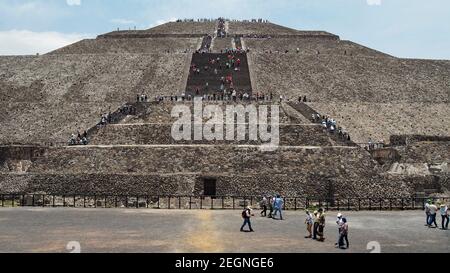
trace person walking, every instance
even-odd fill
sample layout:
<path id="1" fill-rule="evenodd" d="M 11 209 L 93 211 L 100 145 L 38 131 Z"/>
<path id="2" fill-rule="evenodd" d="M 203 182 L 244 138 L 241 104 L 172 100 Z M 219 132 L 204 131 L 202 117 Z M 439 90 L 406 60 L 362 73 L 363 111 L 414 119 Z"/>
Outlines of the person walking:
<path id="1" fill-rule="evenodd" d="M 440 212 L 442 220 L 441 225 L 443 230 L 445 230 L 449 227 L 448 226 L 449 217 L 447 213 L 448 213 L 448 208 L 445 204 L 441 204 L 440 207 Z"/>
<path id="2" fill-rule="evenodd" d="M 252 209 L 249 205 L 245 210 L 244 209 L 242 213 L 242 217 L 244 220 L 243 225 L 241 227 L 240 231 L 243 232 L 244 232 L 244 228 L 247 224 L 249 226 L 249 230 L 250 232 L 254 232 L 254 230 L 252 228 L 250 218 L 255 215 L 252 214 Z"/>
<path id="3" fill-rule="evenodd" d="M 429 207 L 430 219 L 429 217 L 428 227 L 431 228 L 431 225 L 434 224 L 436 229 L 437 227 L 436 216 L 438 208 L 437 207 L 434 203 L 433 201 Z"/>
<path id="4" fill-rule="evenodd" d="M 268 198 L 264 197 L 263 198 L 260 205 L 261 205 L 262 210 L 260 214 L 261 214 L 261 217 L 266 217 L 267 215 L 267 199 Z"/>
<path id="5" fill-rule="evenodd" d="M 306 217 L 305 221 L 307 232 L 310 234 L 307 236 L 304 237 L 306 238 L 312 238 L 312 227 L 314 222 L 313 217 L 313 216 L 307 209 L 306 211 Z"/>
<path id="6" fill-rule="evenodd" d="M 340 228 L 340 235 L 338 244 L 340 249 L 347 249 L 349 248 L 348 231 L 348 225 L 347 220 L 346 218 L 342 218 L 342 224 Z M 346 247 L 344 247 L 344 239 L 345 241 Z"/>
<path id="7" fill-rule="evenodd" d="M 273 213 L 274 209 L 273 204 L 274 206 L 274 199 L 271 195 L 268 200 L 269 212 L 268 218 L 273 218 Z"/>
<path id="8" fill-rule="evenodd" d="M 284 220 L 283 219 L 282 213 L 283 201 L 280 195 L 277 195 L 274 202 L 274 218 L 277 214 L 278 211 L 280 215 L 280 220 Z"/>

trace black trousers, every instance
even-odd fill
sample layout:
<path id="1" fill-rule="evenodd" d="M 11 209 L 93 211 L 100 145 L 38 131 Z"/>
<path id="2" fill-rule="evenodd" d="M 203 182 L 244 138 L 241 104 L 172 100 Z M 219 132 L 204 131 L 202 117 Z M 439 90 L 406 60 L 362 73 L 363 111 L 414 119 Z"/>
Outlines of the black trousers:
<path id="1" fill-rule="evenodd" d="M 347 249 L 348 248 L 349 248 L 348 234 L 342 234 L 341 232 L 339 240 L 339 247 L 343 247 L 344 245 L 344 241 L 345 241 Z"/>
<path id="2" fill-rule="evenodd" d="M 261 213 L 261 215 L 265 217 L 266 215 L 267 217 L 267 206 L 265 205 L 263 205 Z"/>
<path id="3" fill-rule="evenodd" d="M 313 228 L 313 239 L 317 239 L 319 224 L 320 223 L 315 222 Z"/>
<path id="4" fill-rule="evenodd" d="M 441 222 L 442 228 L 443 229 L 444 229 L 448 228 L 449 216 L 447 215 L 441 215 L 442 219 L 442 224 Z"/>

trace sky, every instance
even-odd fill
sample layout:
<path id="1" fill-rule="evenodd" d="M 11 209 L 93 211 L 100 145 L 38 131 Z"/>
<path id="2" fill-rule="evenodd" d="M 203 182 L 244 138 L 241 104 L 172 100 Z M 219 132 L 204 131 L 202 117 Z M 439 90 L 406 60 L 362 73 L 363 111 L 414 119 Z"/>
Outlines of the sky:
<path id="1" fill-rule="evenodd" d="M 144 29 L 181 18 L 213 18 L 224 17 L 234 19 L 264 18 L 274 23 L 301 30 L 324 30 L 338 35 L 344 40 L 350 40 L 395 56 L 405 58 L 450 59 L 450 0 L 278 0 L 104 0 L 0 0 L 0 55 L 42 54 L 85 38 L 94 38 L 98 35 L 114 30 L 131 28 Z"/>

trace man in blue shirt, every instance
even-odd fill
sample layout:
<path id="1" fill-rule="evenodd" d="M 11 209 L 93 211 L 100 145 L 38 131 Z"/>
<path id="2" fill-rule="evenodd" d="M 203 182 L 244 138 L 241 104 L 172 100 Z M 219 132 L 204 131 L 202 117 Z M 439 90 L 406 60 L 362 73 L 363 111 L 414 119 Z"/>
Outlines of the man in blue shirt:
<path id="1" fill-rule="evenodd" d="M 280 195 L 277 195 L 274 202 L 274 212 L 273 216 L 276 216 L 278 211 L 280 214 L 280 220 L 283 220 L 282 213 L 283 204 L 283 200 Z"/>

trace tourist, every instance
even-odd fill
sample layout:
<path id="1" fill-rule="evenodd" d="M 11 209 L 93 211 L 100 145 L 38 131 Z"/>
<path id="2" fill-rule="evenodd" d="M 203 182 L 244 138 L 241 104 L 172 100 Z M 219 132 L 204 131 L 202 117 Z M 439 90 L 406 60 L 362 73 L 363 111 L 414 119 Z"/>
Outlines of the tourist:
<path id="1" fill-rule="evenodd" d="M 338 227 L 338 239 L 336 243 L 335 242 L 336 247 L 339 243 L 341 235 L 341 228 L 343 224 L 343 215 L 340 213 L 338 213 L 336 223 Z"/>
<path id="2" fill-rule="evenodd" d="M 434 224 L 435 226 L 435 228 L 437 228 L 436 215 L 438 209 L 436 205 L 435 205 L 433 201 L 429 206 L 429 210 L 430 216 L 428 223 L 428 227 L 432 228 L 431 227 L 431 225 Z"/>
<path id="3" fill-rule="evenodd" d="M 247 224 L 249 226 L 249 230 L 250 232 L 254 232 L 254 230 L 252 228 L 250 219 L 253 215 L 254 216 L 251 212 L 252 210 L 250 206 L 248 206 L 242 213 L 242 217 L 244 220 L 243 225 L 241 227 L 240 231 L 243 232 L 244 232 L 244 228 Z"/>
<path id="4" fill-rule="evenodd" d="M 428 199 L 426 202 L 424 208 L 425 206 L 426 222 L 425 226 L 428 226 L 429 225 L 430 217 L 430 208 L 429 208 L 431 204 L 431 200 Z"/>
<path id="5" fill-rule="evenodd" d="M 441 204 L 440 207 L 440 212 L 442 220 L 441 225 L 443 230 L 447 229 L 448 227 L 449 216 L 448 215 L 448 208 L 445 204 Z"/>
<path id="6" fill-rule="evenodd" d="M 340 228 L 340 235 L 338 244 L 340 249 L 347 249 L 349 248 L 348 231 L 348 225 L 347 220 L 346 218 L 342 218 L 342 224 Z M 344 247 L 344 239 L 345 241 L 346 247 Z"/>
<path id="7" fill-rule="evenodd" d="M 273 217 L 274 205 L 274 199 L 271 195 L 268 200 L 269 212 L 268 218 L 272 218 Z"/>
<path id="8" fill-rule="evenodd" d="M 314 222 L 313 217 L 313 216 L 307 209 L 306 211 L 306 217 L 305 221 L 307 232 L 310 234 L 307 236 L 304 237 L 306 238 L 312 238 L 312 227 Z"/>
<path id="9" fill-rule="evenodd" d="M 325 213 L 323 209 L 321 207 L 318 212 L 318 223 L 319 225 L 318 230 L 318 234 L 320 238 L 317 240 L 322 242 L 326 239 L 324 237 L 325 219 Z"/>
<path id="10" fill-rule="evenodd" d="M 280 195 L 277 195 L 274 201 L 274 212 L 273 216 L 274 218 L 277 214 L 278 211 L 280 214 L 280 220 L 283 220 L 282 213 L 283 201 Z"/>
<path id="11" fill-rule="evenodd" d="M 445 225 L 445 228 L 448 229 L 449 222 L 450 218 L 450 209 L 447 205 L 447 212 L 446 210 L 447 214 L 447 221 Z"/>
<path id="12" fill-rule="evenodd" d="M 268 198 L 264 197 L 263 198 L 260 205 L 261 205 L 262 210 L 260 214 L 261 214 L 261 217 L 266 217 L 267 215 L 267 199 Z"/>
<path id="13" fill-rule="evenodd" d="M 319 216 L 318 211 L 314 211 L 313 215 L 314 215 L 313 233 L 313 238 L 312 238 L 313 240 L 317 240 L 318 231 L 319 225 Z"/>

